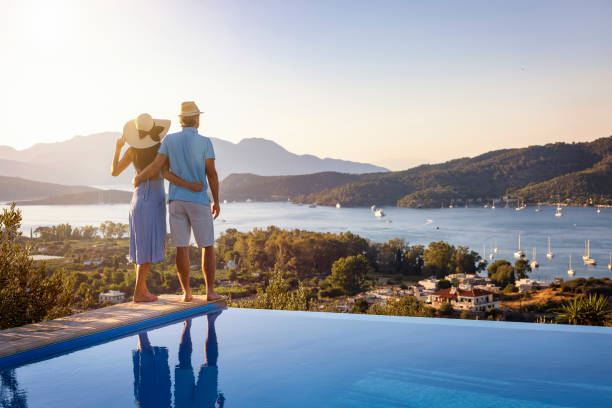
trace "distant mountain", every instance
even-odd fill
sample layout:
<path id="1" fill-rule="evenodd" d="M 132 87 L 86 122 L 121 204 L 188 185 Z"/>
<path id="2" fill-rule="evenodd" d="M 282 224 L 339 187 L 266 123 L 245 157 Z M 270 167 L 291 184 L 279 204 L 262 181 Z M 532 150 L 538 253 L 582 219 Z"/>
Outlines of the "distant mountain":
<path id="1" fill-rule="evenodd" d="M 250 174 L 232 174 L 223 180 L 220 187 L 220 198 L 230 201 L 234 200 L 243 201 L 250 199 L 257 201 L 285 201 L 296 197 L 303 194 L 309 194 L 338 186 L 359 179 L 360 175 L 330 172 L 324 172 L 309 175 L 289 176 L 261 176 Z"/>
<path id="2" fill-rule="evenodd" d="M 85 186 L 70 186 L 48 183 L 37 182 L 16 177 L 10 177 L 0 176 L 0 201 L 6 202 L 7 201 L 32 200 L 44 198 L 57 195 L 66 194 L 85 193 L 99 191 L 93 188 Z"/>
<path id="3" fill-rule="evenodd" d="M 302 191 L 294 201 L 324 205 L 334 205 L 338 202 L 345 206 L 389 205 L 411 207 L 438 207 L 452 203 L 480 202 L 505 196 L 532 201 L 557 201 L 557 194 L 562 200 L 576 204 L 588 203 L 590 198 L 603 202 L 612 202 L 612 136 L 587 143 L 559 143 L 516 149 L 507 149 L 489 152 L 472 158 L 462 158 L 435 165 L 423 165 L 405 171 L 357 175 L 348 181 L 333 185 L 342 182 L 338 175 L 328 175 L 334 178 L 327 187 L 319 174 L 299 177 L 292 176 L 282 180 L 284 184 L 292 186 L 292 192 Z M 257 191 L 273 191 L 279 183 L 279 179 L 270 177 L 257 179 Z M 246 194 L 244 186 L 229 185 L 223 185 L 223 193 L 231 197 L 237 187 L 242 197 Z"/>
<path id="4" fill-rule="evenodd" d="M 110 132 L 84 136 L 77 136 L 67 141 L 55 143 L 41 143 L 24 150 L 16 150 L 7 146 L 0 146 L 0 175 L 20 177 L 41 181 L 65 184 L 81 184 L 97 186 L 119 185 L 128 186 L 134 173 L 132 167 L 115 179 L 110 174 L 110 169 L 115 141 L 121 134 Z M 384 172 L 389 171 L 384 168 L 368 164 L 332 159 L 321 159 L 311 155 L 297 155 L 289 152 L 279 145 L 269 140 L 252 138 L 243 140 L 236 144 L 211 137 L 217 158 L 216 165 L 221 179 L 232 173 L 249 173 L 266 176 L 307 174 L 328 171 L 351 173 Z"/>

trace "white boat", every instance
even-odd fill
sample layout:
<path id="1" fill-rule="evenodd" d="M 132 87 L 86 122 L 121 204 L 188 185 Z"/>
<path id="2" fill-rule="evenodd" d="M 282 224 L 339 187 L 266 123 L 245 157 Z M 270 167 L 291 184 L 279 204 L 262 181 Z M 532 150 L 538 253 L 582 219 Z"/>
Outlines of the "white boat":
<path id="1" fill-rule="evenodd" d="M 612 270 L 612 254 L 610 254 L 610 258 L 608 266 L 609 271 L 610 270 Z"/>
<path id="2" fill-rule="evenodd" d="M 373 204 L 370 208 L 370 209 L 373 213 L 376 209 L 376 206 L 374 205 Z"/>
<path id="3" fill-rule="evenodd" d="M 493 199 L 492 202 L 491 209 L 495 209 L 496 207 L 495 206 L 495 202 Z"/>
<path id="4" fill-rule="evenodd" d="M 552 259 L 554 256 L 554 252 L 553 254 L 551 250 L 550 237 L 548 237 L 548 250 L 546 256 L 548 259 Z"/>
<path id="5" fill-rule="evenodd" d="M 587 240 L 586 253 L 584 257 L 583 255 L 583 260 L 585 265 L 596 265 L 596 260 L 592 259 L 590 256 L 590 240 Z"/>
<path id="6" fill-rule="evenodd" d="M 380 208 L 376 210 L 374 214 L 376 217 L 381 218 L 385 216 L 385 214 L 383 210 L 383 209 Z"/>
<path id="7" fill-rule="evenodd" d="M 495 240 L 495 246 L 493 250 L 493 251 L 496 255 L 499 251 L 498 247 L 497 246 L 497 240 Z"/>
<path id="8" fill-rule="evenodd" d="M 519 206 L 515 208 L 516 211 L 520 211 L 526 208 L 526 204 L 523 202 L 522 204 L 519 199 Z"/>
<path id="9" fill-rule="evenodd" d="M 555 215 L 556 217 L 560 217 L 563 216 L 562 209 L 563 208 L 559 205 L 558 204 L 557 209 Z"/>
<path id="10" fill-rule="evenodd" d="M 493 245 L 491 245 L 489 249 L 489 259 L 492 260 L 494 258 Z"/>
<path id="11" fill-rule="evenodd" d="M 521 248 L 520 241 L 520 235 L 519 233 L 518 240 L 518 250 L 514 253 L 514 257 L 517 258 L 521 258 L 525 256 L 524 252 L 519 248 Z"/>
<path id="12" fill-rule="evenodd" d="M 601 213 L 601 209 L 600 206 L 597 206 L 597 211 L 596 212 L 597 214 Z"/>
<path id="13" fill-rule="evenodd" d="M 341 204 L 340 203 L 336 203 L 336 208 L 339 208 L 337 209 L 341 208 Z"/>
<path id="14" fill-rule="evenodd" d="M 539 264 L 536 259 L 536 249 L 534 246 L 533 251 L 533 259 L 531 263 L 531 267 L 534 269 L 539 267 Z"/>
<path id="15" fill-rule="evenodd" d="M 227 204 L 228 202 L 225 198 L 223 201 L 224 204 Z"/>
<path id="16" fill-rule="evenodd" d="M 539 201 L 537 207 L 535 210 L 535 212 L 540 212 L 542 211 L 541 207 L 541 203 Z"/>
<path id="17" fill-rule="evenodd" d="M 575 274 L 575 270 L 572 268 L 571 255 L 569 257 L 569 267 L 568 272 L 567 270 L 568 275 L 573 276 Z"/>

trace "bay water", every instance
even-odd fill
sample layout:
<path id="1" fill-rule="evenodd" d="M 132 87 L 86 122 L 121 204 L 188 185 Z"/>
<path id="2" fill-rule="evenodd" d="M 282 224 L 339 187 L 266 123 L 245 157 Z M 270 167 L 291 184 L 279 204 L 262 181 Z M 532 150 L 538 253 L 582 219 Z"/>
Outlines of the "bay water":
<path id="1" fill-rule="evenodd" d="M 567 274 L 570 253 L 576 277 L 612 277 L 608 268 L 609 256 L 612 251 L 612 209 L 602 208 L 600 214 L 593 208 L 565 207 L 562 217 L 555 217 L 555 207 L 542 207 L 542 212 L 536 212 L 533 206 L 517 212 L 514 208 L 455 208 L 431 209 L 385 208 L 385 217 L 377 218 L 369 208 L 357 208 L 311 207 L 281 202 L 264 203 L 260 202 L 246 203 L 223 203 L 221 215 L 215 222 L 215 236 L 230 227 L 244 232 L 273 225 L 285 229 L 300 229 L 335 233 L 349 231 L 377 242 L 382 242 L 395 238 L 403 238 L 411 244 L 427 244 L 433 241 L 443 240 L 455 245 L 468 246 L 490 261 L 489 254 L 497 246 L 498 250 L 493 259 L 506 259 L 513 263 L 515 259 L 513 255 L 518 248 L 518 236 L 521 235 L 521 248 L 530 260 L 534 257 L 532 251 L 535 246 L 540 267 L 532 272 L 531 277 L 540 280 L 549 281 L 556 277 L 570 278 Z M 35 227 L 69 223 L 73 226 L 98 225 L 106 220 L 128 223 L 129 205 L 117 205 L 25 206 L 21 207 L 23 215 L 22 229 L 26 235 Z M 585 266 L 582 261 L 586 239 L 590 240 L 591 257 L 599 263 L 595 266 Z M 554 256 L 551 260 L 546 257 L 549 236 Z"/>

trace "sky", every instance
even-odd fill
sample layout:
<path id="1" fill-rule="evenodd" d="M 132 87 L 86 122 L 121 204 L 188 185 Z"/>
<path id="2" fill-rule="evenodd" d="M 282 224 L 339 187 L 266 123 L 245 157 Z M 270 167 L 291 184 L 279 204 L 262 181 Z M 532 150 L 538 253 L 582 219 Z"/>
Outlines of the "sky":
<path id="1" fill-rule="evenodd" d="M 612 135 L 612 1 L 494 1 L 359 1 L 312 0 L 206 1 L 120 1 L 0 0 L 0 144 L 22 149 L 41 142 L 53 142 L 104 131 L 120 131 L 124 123 L 143 112 L 172 120 L 172 130 L 179 130 L 177 115 L 181 101 L 194 100 L 204 112 L 199 133 L 235 142 L 251 137 L 269 138 L 295 153 L 374 163 L 395 170 L 477 154 L 496 149 L 557 142 L 588 141 Z"/>

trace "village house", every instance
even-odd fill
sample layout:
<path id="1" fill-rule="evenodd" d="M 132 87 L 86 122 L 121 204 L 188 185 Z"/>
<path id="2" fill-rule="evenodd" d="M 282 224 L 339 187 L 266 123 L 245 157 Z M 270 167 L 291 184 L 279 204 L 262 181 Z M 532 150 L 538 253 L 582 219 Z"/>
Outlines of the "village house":
<path id="1" fill-rule="evenodd" d="M 532 289 L 538 289 L 543 288 L 549 286 L 548 284 L 531 279 L 527 278 L 516 280 L 515 285 L 519 292 L 522 293 L 526 292 Z"/>
<path id="2" fill-rule="evenodd" d="M 475 289 L 467 290 L 453 287 L 451 288 L 438 290 L 431 295 L 432 304 L 435 308 L 439 308 L 444 302 L 450 302 L 451 306 L 456 310 L 464 310 L 482 312 L 498 307 L 500 303 L 495 297 L 494 293 L 481 289 Z"/>
<path id="3" fill-rule="evenodd" d="M 99 297 L 99 301 L 102 302 L 109 301 L 113 303 L 120 303 L 124 301 L 125 299 L 125 294 L 122 292 L 114 290 L 110 290 L 109 292 L 104 293 L 100 293 Z"/>

